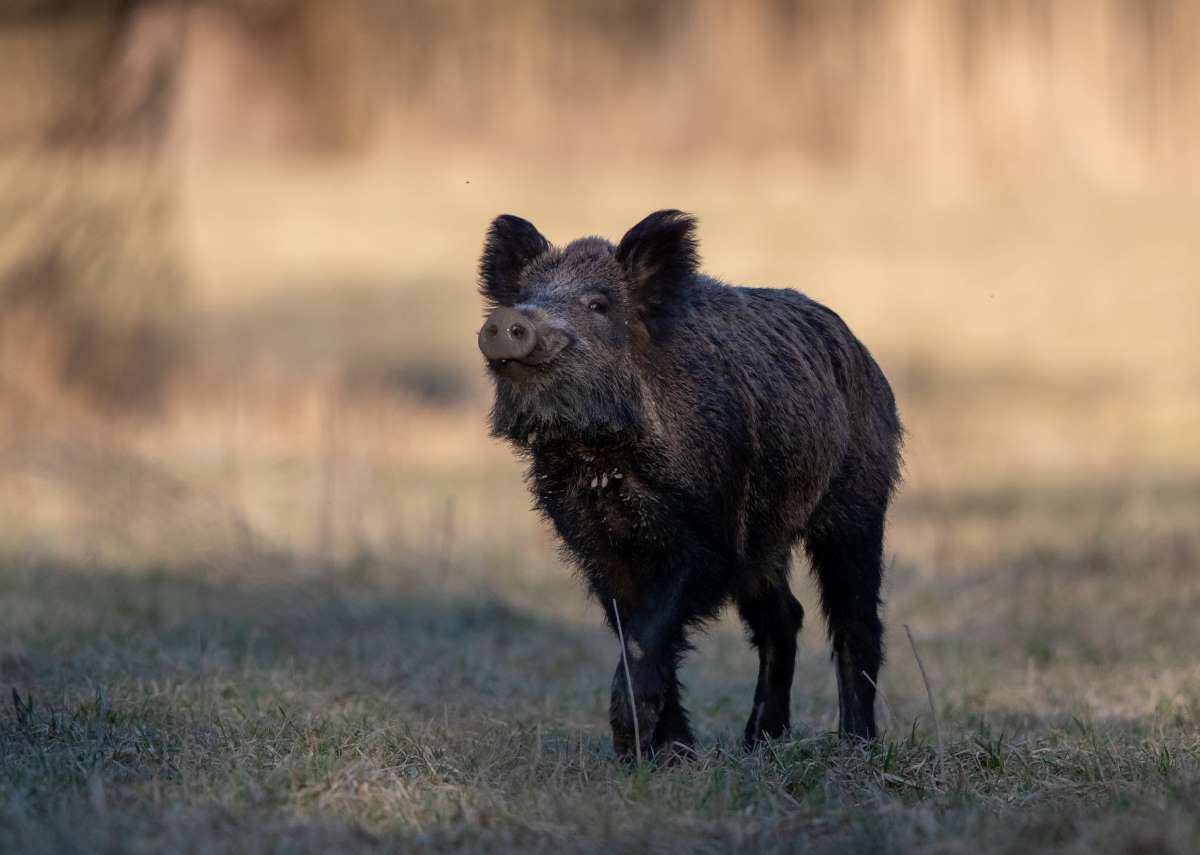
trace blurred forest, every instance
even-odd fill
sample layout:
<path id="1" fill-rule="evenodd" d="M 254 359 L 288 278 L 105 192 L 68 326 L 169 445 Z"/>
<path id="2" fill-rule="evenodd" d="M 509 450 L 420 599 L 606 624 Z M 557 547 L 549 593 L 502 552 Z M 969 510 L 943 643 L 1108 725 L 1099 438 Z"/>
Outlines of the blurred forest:
<path id="1" fill-rule="evenodd" d="M 51 422 L 94 438 L 131 418 L 211 419 L 224 437 L 248 419 L 310 424 L 322 448 L 331 413 L 354 397 L 400 408 L 394 418 L 417 425 L 417 412 L 483 404 L 482 377 L 460 331 L 474 326 L 473 267 L 484 224 L 502 209 L 549 218 L 550 233 L 626 225 L 654 206 L 694 206 L 713 226 L 704 239 L 719 268 L 767 283 L 814 288 L 844 309 L 905 385 L 943 392 L 979 375 L 1016 393 L 1034 383 L 1109 385 L 1153 373 L 1157 407 L 1177 406 L 1170 391 L 1191 382 L 1188 205 L 1200 166 L 1200 6 L 1180 0 L 854 0 L 487 2 L 483 0 L 8 0 L 0 9 L 0 101 L 0 415 L 16 455 Z M 448 459 L 478 445 L 474 434 L 442 434 Z M 1121 259 L 1097 268 L 1096 250 L 1130 237 Z M 1132 282 L 1151 300 L 1121 307 Z M 1143 407 L 1139 420 L 1179 420 Z M 944 210 L 939 197 L 980 200 Z M 420 316 L 423 335 L 405 334 Z"/>
<path id="2" fill-rule="evenodd" d="M 559 173 L 618 163 L 646 171 L 684 163 L 779 167 L 785 172 L 957 185 L 1051 182 L 1146 187 L 1195 184 L 1200 165 L 1200 6 L 1183 0 L 896 0 L 763 0 L 759 2 L 600 0 L 560 3 L 549 0 L 410 0 L 8 0 L 0 11 L 0 52 L 7 72 L 0 81 L 0 149 L 9 179 L 0 244 L 0 292 L 8 362 L 102 402 L 135 407 L 157 400 L 183 343 L 176 325 L 189 278 L 175 225 L 181 174 L 188 164 L 248 162 L 270 165 L 298 159 L 400 163 L 417 172 L 460 159 L 482 158 L 516 167 L 552 163 Z M 98 163 L 123 164 L 107 174 Z"/>
<path id="3" fill-rule="evenodd" d="M 5 65 L 0 139 L 7 145 L 151 144 L 221 156 L 302 151 L 353 152 L 505 149 L 531 158 L 726 155 L 737 157 L 786 156 L 818 168 L 991 176 L 1064 175 L 1116 180 L 1195 176 L 1200 160 L 1195 141 L 1200 120 L 1200 9 L 1185 0 L 852 0 L 756 0 L 731 4 L 717 0 L 582 0 L 578 2 L 458 0 L 346 0 L 8 0 L 0 14 Z"/>

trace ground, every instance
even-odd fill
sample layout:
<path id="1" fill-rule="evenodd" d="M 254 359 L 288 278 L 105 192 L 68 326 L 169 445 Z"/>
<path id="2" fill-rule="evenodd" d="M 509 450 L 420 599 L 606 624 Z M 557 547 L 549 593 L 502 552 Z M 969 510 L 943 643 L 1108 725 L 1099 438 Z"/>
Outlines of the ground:
<path id="1" fill-rule="evenodd" d="M 1185 197 L 1046 191 L 1044 196 L 895 194 L 778 175 L 685 183 L 667 174 L 635 180 L 509 183 L 464 167 L 461 175 L 284 173 L 189 175 L 176 200 L 194 312 L 191 346 L 197 350 L 158 416 L 114 421 L 5 372 L 0 468 L 0 851 L 695 851 L 1190 852 L 1200 849 L 1200 620 L 1200 430 L 1196 205 Z M 532 218 L 555 240 L 624 227 L 665 204 L 699 212 L 707 270 L 739 281 L 798 286 L 837 308 L 874 350 L 894 383 L 908 430 L 906 481 L 889 526 L 881 739 L 871 744 L 838 741 L 834 681 L 815 593 L 798 555 L 793 586 L 807 608 L 790 735 L 749 755 L 739 746 L 757 663 L 733 615 L 708 628 L 684 670 L 701 752 L 683 767 L 629 769 L 615 763 L 605 718 L 617 646 L 525 498 L 518 464 L 484 432 L 486 397 L 472 341 L 479 317 L 471 271 L 488 216 L 506 209 Z M 732 188 L 759 201 L 753 221 L 738 216 Z"/>

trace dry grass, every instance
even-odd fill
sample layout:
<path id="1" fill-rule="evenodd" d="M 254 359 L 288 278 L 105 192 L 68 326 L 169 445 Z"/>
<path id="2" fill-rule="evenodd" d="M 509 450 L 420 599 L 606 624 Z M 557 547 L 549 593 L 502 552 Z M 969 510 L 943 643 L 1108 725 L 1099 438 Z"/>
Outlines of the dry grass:
<path id="1" fill-rule="evenodd" d="M 436 170 L 214 167 L 187 175 L 177 199 L 193 308 L 185 320 L 192 357 L 168 391 L 162 417 L 132 422 L 108 419 L 45 386 L 16 353 L 0 364 L 0 784 L 0 849 L 18 851 L 696 850 L 1194 852 L 1200 840 L 1193 807 L 1200 792 L 1200 532 L 1200 432 L 1196 200 L 1185 195 L 1119 196 L 1049 190 L 1017 196 L 947 196 L 815 182 L 784 171 L 573 175 L 552 182 L 467 161 Z M 909 431 L 907 482 L 889 531 L 887 731 L 876 745 L 843 745 L 830 735 L 837 706 L 817 608 L 812 606 L 798 665 L 793 734 L 749 756 L 736 745 L 753 690 L 754 660 L 733 619 L 714 624 L 685 670 L 701 752 L 683 769 L 627 771 L 614 763 L 605 720 L 616 646 L 528 508 L 516 464 L 483 433 L 484 398 L 471 336 L 478 317 L 472 270 L 486 218 L 505 208 L 532 217 L 556 240 L 591 231 L 612 234 L 666 203 L 700 212 L 707 267 L 733 280 L 796 285 L 840 309 L 893 376 Z M 945 735 L 943 770 L 922 677 L 900 629 L 913 627 Z M 803 603 L 817 603 L 801 562 L 795 586 Z M 93 178 L 121 182 L 119 166 Z"/>

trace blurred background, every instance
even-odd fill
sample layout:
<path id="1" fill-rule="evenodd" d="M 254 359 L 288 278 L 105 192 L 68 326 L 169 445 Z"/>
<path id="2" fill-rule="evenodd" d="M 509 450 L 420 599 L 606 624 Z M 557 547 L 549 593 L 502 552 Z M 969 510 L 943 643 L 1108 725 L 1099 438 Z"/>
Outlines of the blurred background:
<path id="1" fill-rule="evenodd" d="M 1104 671 L 1076 673 L 1107 708 L 1152 709 L 1163 693 L 1131 690 L 1119 653 L 1144 670 L 1146 650 L 1171 649 L 1195 612 L 1200 468 L 1200 6 L 1183 0 L 898 0 L 725 2 L 384 0 L 5 0 L 0 22 L 0 545 L 6 555 L 119 574 L 150 567 L 201 579 L 266 575 L 286 581 L 364 567 L 408 595 L 483 590 L 557 620 L 593 620 L 526 499 L 517 463 L 484 429 L 489 393 L 473 338 L 481 315 L 474 274 L 485 226 L 501 211 L 529 217 L 556 243 L 594 232 L 615 239 L 650 210 L 676 206 L 699 215 L 705 270 L 734 283 L 795 287 L 835 308 L 875 353 L 894 385 L 908 430 L 907 479 L 890 529 L 892 611 L 946 637 L 946 653 L 995 661 L 988 639 L 1013 656 L 1008 691 L 1040 697 L 1026 670 L 1064 657 Z M 1148 635 L 1144 645 L 1113 638 L 1117 623 Z M 1197 677 L 1183 662 L 1165 696 Z M 968 625 L 977 648 L 953 645 Z M 574 590 L 550 606 L 545 593 Z"/>
<path id="2" fill-rule="evenodd" d="M 881 715 L 889 738 L 911 737 L 911 779 L 930 775 L 926 694 L 901 627 L 913 627 L 971 800 L 938 802 L 939 818 L 979 809 L 995 841 L 1110 807 L 1122 793 L 1178 794 L 1176 825 L 1148 821 L 1146 834 L 1194 827 L 1196 726 L 1200 687 L 1200 211 L 1200 4 L 1184 0 L 510 0 L 2 0 L 0 15 L 0 686 L 40 700 L 0 719 L 22 751 L 0 783 L 11 848 L 30 852 L 68 832 L 192 849 L 208 808 L 335 817 L 368 829 L 439 829 L 562 842 L 562 828 L 628 828 L 635 834 L 742 833 L 748 803 L 794 818 L 797 804 L 866 806 L 845 827 L 908 827 L 914 841 L 935 833 L 894 783 L 855 773 L 839 753 L 812 780 L 747 791 L 672 789 L 671 779 L 613 815 L 598 813 L 627 782 L 605 757 L 612 641 L 533 512 L 511 451 L 485 434 L 490 394 L 474 339 L 482 314 L 474 276 L 485 227 L 500 212 L 523 215 L 559 244 L 589 233 L 616 239 L 649 211 L 673 206 L 698 214 L 705 270 L 732 283 L 794 287 L 838 310 L 885 368 L 908 430 L 905 483 L 890 520 L 886 590 L 890 656 Z M 735 739 L 754 687 L 755 661 L 731 617 L 705 635 L 685 674 L 702 747 Z M 836 727 L 834 688 L 813 591 L 799 558 L 794 587 L 809 611 L 796 688 L 797 739 Z M 1004 732 L 1030 746 L 1028 779 L 1004 772 Z M 103 819 L 62 824 L 54 799 Z M 1080 722 L 1109 722 L 1109 754 Z M 160 792 L 185 806 L 160 828 Z M 221 834 L 275 834 L 257 820 Z M 1043 806 L 1077 806 L 1040 820 Z"/>
<path id="3" fill-rule="evenodd" d="M 909 497 L 967 490 L 1191 479 L 1199 471 L 1200 291 L 1200 7 L 1170 0 L 1032 3 L 1019 0 L 648 2 L 641 0 L 403 2 L 288 0 L 7 0 L 0 11 L 0 187 L 0 422 L 5 471 L 0 536 L 15 546 L 118 558 L 195 556 L 253 547 L 323 557 L 433 549 L 451 514 L 457 537 L 486 536 L 490 522 L 539 538 L 536 522 L 507 512 L 519 491 L 506 450 L 483 436 L 487 391 L 471 337 L 480 316 L 473 275 L 485 225 L 500 211 L 525 215 L 558 243 L 592 232 L 615 238 L 650 209 L 678 206 L 700 215 L 706 269 L 732 282 L 797 287 L 837 309 L 876 353 L 896 386 L 909 429 Z"/>

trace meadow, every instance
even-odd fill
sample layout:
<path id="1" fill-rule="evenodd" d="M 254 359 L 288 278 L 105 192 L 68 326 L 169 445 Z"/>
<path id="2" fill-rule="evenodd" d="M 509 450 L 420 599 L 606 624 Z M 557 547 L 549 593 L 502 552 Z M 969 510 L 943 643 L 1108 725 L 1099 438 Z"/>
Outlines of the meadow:
<path id="1" fill-rule="evenodd" d="M 557 180 L 466 158 L 422 165 L 229 164 L 182 168 L 168 193 L 170 239 L 186 286 L 173 325 L 182 351 L 155 412 L 123 416 L 101 411 L 47 381 L 44 363 L 0 340 L 0 851 L 565 851 L 1193 852 L 1200 848 L 1200 526 L 1200 243 L 1200 200 L 1184 190 L 971 189 L 829 179 L 771 164 L 577 172 Z M 614 760 L 607 726 L 608 686 L 618 648 L 526 499 L 518 463 L 485 433 L 487 391 L 473 337 L 481 316 L 473 271 L 486 222 L 505 209 L 531 218 L 556 242 L 592 232 L 615 237 L 649 211 L 667 205 L 698 213 L 705 269 L 732 282 L 796 287 L 834 307 L 870 346 L 893 382 L 907 430 L 906 479 L 889 524 L 881 739 L 871 745 L 837 740 L 834 679 L 813 588 L 797 555 L 793 587 L 806 608 L 790 735 L 749 755 L 739 746 L 757 662 L 732 614 L 700 634 L 683 673 L 700 745 L 696 761 L 678 768 L 622 768 Z M 120 163 L 93 167 L 71 192 L 104 200 L 132 183 Z M 8 204 L 35 195 L 43 176 L 22 167 L 5 170 Z"/>

